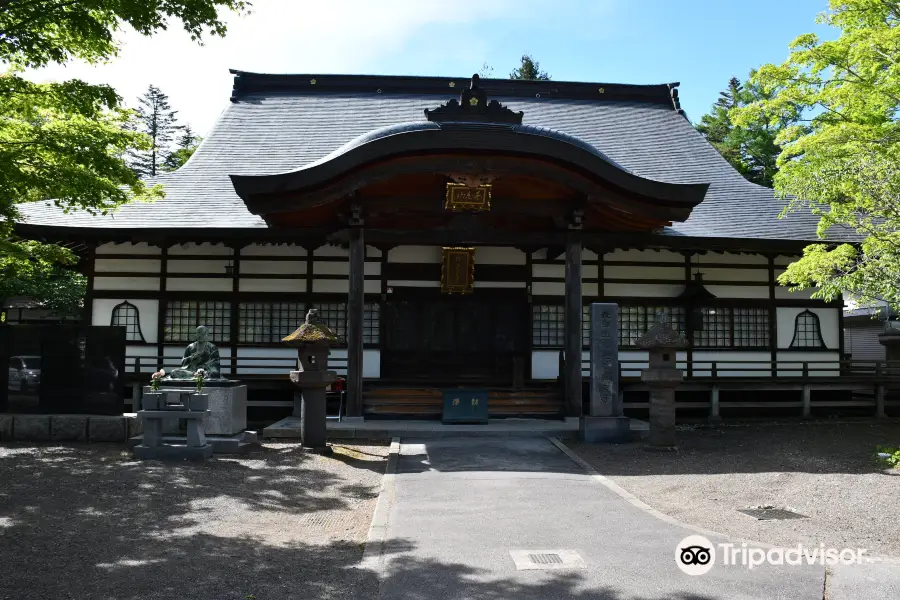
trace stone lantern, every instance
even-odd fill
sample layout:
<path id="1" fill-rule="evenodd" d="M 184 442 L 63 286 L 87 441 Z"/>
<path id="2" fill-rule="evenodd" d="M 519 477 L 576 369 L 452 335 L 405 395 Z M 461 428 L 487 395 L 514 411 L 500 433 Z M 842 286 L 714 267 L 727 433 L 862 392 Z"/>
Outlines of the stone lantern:
<path id="1" fill-rule="evenodd" d="M 682 380 L 682 373 L 676 364 L 677 351 L 688 347 L 688 343 L 684 336 L 673 329 L 666 314 L 661 312 L 657 316 L 657 322 L 635 343 L 638 347 L 649 351 L 649 368 L 641 371 L 641 380 L 650 387 L 650 431 L 649 444 L 652 449 L 671 450 L 676 449 L 675 427 L 675 389 Z"/>
<path id="2" fill-rule="evenodd" d="M 290 380 L 299 389 L 294 396 L 294 416 L 299 416 L 301 420 L 301 436 L 303 448 L 318 453 L 330 453 L 326 440 L 326 388 L 337 379 L 337 373 L 327 370 L 330 348 L 341 344 L 338 336 L 318 319 L 316 309 L 311 309 L 307 314 L 305 322 L 296 330 L 281 341 L 298 349 L 297 371 L 290 371 Z"/>

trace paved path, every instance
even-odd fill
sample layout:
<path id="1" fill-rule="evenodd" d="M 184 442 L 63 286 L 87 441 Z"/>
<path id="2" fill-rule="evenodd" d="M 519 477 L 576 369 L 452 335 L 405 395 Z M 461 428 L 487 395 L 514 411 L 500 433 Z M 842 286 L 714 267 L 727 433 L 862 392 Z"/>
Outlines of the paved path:
<path id="1" fill-rule="evenodd" d="M 580 600 L 730 600 L 751 599 L 822 600 L 825 571 L 823 566 L 765 566 L 754 569 L 717 565 L 707 574 L 693 577 L 680 572 L 674 561 L 676 545 L 693 531 L 655 517 L 600 484 L 547 439 L 446 438 L 429 440 L 403 439 L 395 475 L 384 489 L 386 525 L 382 558 L 377 567 L 383 574 L 380 599 L 539 599 L 572 598 Z M 518 570 L 509 551 L 531 550 L 523 554 L 550 554 L 562 550 L 576 551 L 584 567 L 547 570 Z M 857 596 L 856 582 L 871 579 L 866 572 L 842 574 L 829 600 L 882 596 Z M 729 541 L 711 536 L 713 543 Z"/>

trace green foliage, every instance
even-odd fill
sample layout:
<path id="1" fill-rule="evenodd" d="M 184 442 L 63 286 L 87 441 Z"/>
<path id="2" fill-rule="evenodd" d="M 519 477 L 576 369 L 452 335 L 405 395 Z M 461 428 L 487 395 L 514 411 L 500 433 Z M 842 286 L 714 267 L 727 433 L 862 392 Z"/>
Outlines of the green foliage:
<path id="1" fill-rule="evenodd" d="M 202 137 L 195 135 L 193 131 L 189 125 L 185 125 L 182 129 L 182 133 L 177 140 L 177 148 L 168 154 L 163 165 L 163 170 L 168 171 L 173 171 L 184 165 L 197 149 L 202 141 Z"/>
<path id="2" fill-rule="evenodd" d="M 512 70 L 508 79 L 521 80 L 550 80 L 551 76 L 546 72 L 540 70 L 540 64 L 536 61 L 528 54 L 524 54 L 521 58 L 521 63 L 519 67 Z"/>
<path id="3" fill-rule="evenodd" d="M 131 167 L 139 177 L 155 177 L 162 168 L 171 151 L 171 146 L 175 135 L 182 127 L 177 124 L 177 111 L 172 110 L 169 101 L 168 96 L 155 86 L 150 85 L 147 91 L 138 100 L 138 107 L 134 112 L 130 127 L 136 131 L 146 134 L 150 141 L 149 147 L 143 150 L 137 149 L 130 152 L 129 161 Z"/>
<path id="4" fill-rule="evenodd" d="M 38 305 L 49 309 L 61 318 L 76 317 L 81 309 L 87 278 L 72 269 L 75 259 L 71 253 L 59 246 L 42 244 L 31 241 L 24 241 L 12 246 L 11 253 L 0 253 L 0 308 L 4 300 L 19 296 L 26 296 L 37 301 Z"/>
<path id="5" fill-rule="evenodd" d="M 829 11 L 819 16 L 817 21 L 840 29 L 838 39 L 823 41 L 813 34 L 802 35 L 792 42 L 790 58 L 781 65 L 765 65 L 753 76 L 753 82 L 772 95 L 735 111 L 734 121 L 743 127 L 752 123 L 775 123 L 802 109 L 808 122 L 783 128 L 776 141 L 782 146 L 775 183 L 776 189 L 790 201 L 787 210 L 811 210 L 820 217 L 818 234 L 825 239 L 830 232 L 859 234 L 861 244 L 813 245 L 778 280 L 797 289 L 819 286 L 813 297 L 831 299 L 848 290 L 863 301 L 882 299 L 900 309 L 900 304 L 900 204 L 900 126 L 897 119 L 900 100 L 900 4 L 881 0 L 831 0 Z"/>
<path id="6" fill-rule="evenodd" d="M 83 278 L 66 268 L 75 264 L 75 256 L 65 248 L 22 240 L 14 235 L 15 223 L 22 218 L 15 204 L 48 200 L 67 211 L 79 209 L 103 215 L 132 200 L 150 200 L 163 196 L 160 189 L 146 187 L 124 162 L 128 152 L 150 148 L 149 138 L 126 127 L 130 116 L 112 87 L 75 80 L 58 83 L 33 84 L 19 76 L 23 67 L 38 67 L 77 58 L 95 62 L 111 58 L 119 51 L 114 36 L 125 24 L 148 36 L 178 21 L 197 42 L 206 34 L 223 35 L 226 29 L 217 12 L 222 8 L 245 12 L 250 3 L 239 0 L 0 0 L 0 60 L 10 67 L 0 77 L 0 299 L 26 294 L 42 302 L 70 305 L 83 294 Z"/>
<path id="7" fill-rule="evenodd" d="M 755 121 L 742 126 L 735 125 L 731 117 L 732 111 L 756 102 L 770 98 L 773 94 L 752 81 L 742 85 L 739 79 L 733 77 L 708 114 L 704 115 L 696 127 L 733 167 L 751 182 L 772 188 L 774 175 L 777 171 L 777 158 L 781 150 L 775 140 L 780 130 L 797 122 L 800 116 L 799 111 L 786 114 L 784 118 L 774 123 Z"/>
<path id="8" fill-rule="evenodd" d="M 893 468 L 900 468 L 900 449 L 894 447 L 878 446 L 877 450 L 876 459 L 881 463 Z"/>

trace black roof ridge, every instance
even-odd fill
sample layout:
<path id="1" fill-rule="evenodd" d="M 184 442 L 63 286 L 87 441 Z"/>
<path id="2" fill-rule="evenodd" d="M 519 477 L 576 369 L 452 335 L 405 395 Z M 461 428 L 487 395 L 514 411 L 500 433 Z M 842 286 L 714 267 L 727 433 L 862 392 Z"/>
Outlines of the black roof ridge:
<path id="1" fill-rule="evenodd" d="M 240 101 L 241 96 L 257 93 L 288 92 L 319 93 L 337 92 L 381 94 L 390 93 L 433 94 L 439 97 L 457 96 L 469 83 L 472 77 L 445 77 L 423 76 L 323 74 L 269 74 L 229 69 L 234 76 L 232 102 Z M 495 79 L 481 78 L 480 85 L 490 96 L 613 101 L 631 101 L 663 104 L 678 110 L 676 90 L 680 82 L 658 84 L 619 84 L 615 83 Z"/>

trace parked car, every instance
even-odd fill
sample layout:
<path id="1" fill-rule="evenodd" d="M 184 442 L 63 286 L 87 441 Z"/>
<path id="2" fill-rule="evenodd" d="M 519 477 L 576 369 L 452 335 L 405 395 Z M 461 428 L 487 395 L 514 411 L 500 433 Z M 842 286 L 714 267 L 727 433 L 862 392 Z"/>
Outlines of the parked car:
<path id="1" fill-rule="evenodd" d="M 39 356 L 14 356 L 9 358 L 8 379 L 8 389 L 18 391 L 21 393 L 32 393 L 36 392 L 40 386 L 41 376 L 41 360 Z"/>

